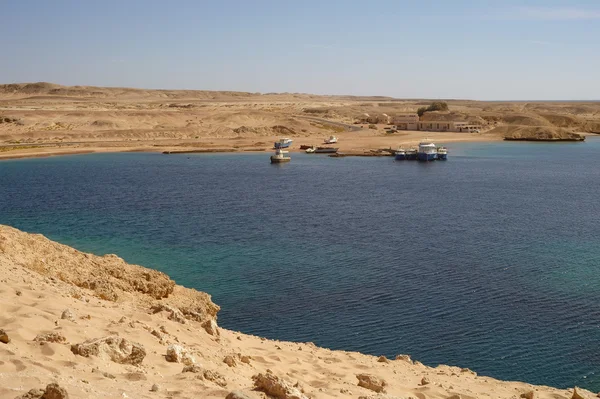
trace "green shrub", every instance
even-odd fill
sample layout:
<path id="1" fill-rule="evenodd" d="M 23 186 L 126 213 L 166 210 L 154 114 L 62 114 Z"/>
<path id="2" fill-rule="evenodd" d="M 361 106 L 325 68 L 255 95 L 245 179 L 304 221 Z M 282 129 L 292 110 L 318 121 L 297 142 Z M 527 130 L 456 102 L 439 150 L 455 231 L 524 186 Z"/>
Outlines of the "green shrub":
<path id="1" fill-rule="evenodd" d="M 448 111 L 449 108 L 447 103 L 439 101 L 440 102 L 435 102 L 431 103 L 428 107 L 422 107 L 418 108 L 417 113 L 420 118 L 425 112 L 432 111 Z"/>

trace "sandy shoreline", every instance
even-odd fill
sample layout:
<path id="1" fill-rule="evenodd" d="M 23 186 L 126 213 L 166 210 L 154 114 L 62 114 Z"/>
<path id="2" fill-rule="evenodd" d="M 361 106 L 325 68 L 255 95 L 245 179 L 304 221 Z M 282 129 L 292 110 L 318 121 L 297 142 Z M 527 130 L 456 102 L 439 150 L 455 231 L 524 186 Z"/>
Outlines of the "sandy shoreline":
<path id="1" fill-rule="evenodd" d="M 218 152 L 237 153 L 260 152 L 272 152 L 273 143 L 280 138 L 277 136 L 263 138 L 259 141 L 255 138 L 214 138 L 195 140 L 166 140 L 162 143 L 156 140 L 148 141 L 104 141 L 79 142 L 72 144 L 66 144 L 24 143 L 19 145 L 5 146 L 0 145 L 0 149 L 5 148 L 10 150 L 0 152 L 0 159 L 11 159 L 30 158 L 94 153 L 123 152 L 153 152 L 162 153 L 168 151 L 175 153 L 180 152 L 211 153 Z M 362 153 L 385 148 L 395 149 L 401 146 L 407 147 L 417 145 L 420 140 L 427 137 L 437 143 L 447 145 L 451 151 L 452 143 L 475 142 L 493 142 L 502 141 L 502 137 L 486 134 L 415 132 L 406 132 L 383 135 L 374 135 L 369 132 L 345 132 L 337 135 L 339 142 L 333 146 L 338 147 L 340 152 L 347 153 Z M 299 146 L 304 145 L 327 146 L 323 143 L 324 137 L 320 136 L 307 136 L 303 137 L 290 137 L 295 141 L 288 151 L 293 152 L 303 152 Z M 33 148 L 20 149 L 21 146 Z"/>

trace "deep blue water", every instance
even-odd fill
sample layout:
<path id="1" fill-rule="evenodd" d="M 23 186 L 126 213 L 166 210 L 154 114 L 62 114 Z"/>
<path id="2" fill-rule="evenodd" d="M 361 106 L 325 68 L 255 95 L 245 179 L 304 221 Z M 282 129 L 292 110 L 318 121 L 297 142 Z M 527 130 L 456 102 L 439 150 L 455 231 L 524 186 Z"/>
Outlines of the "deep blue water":
<path id="1" fill-rule="evenodd" d="M 290 165 L 269 165 L 268 154 L 165 155 L 159 154 L 102 154 L 0 162 L 0 222 L 98 254 L 115 253 L 128 261 L 165 271 L 179 283 L 212 293 L 214 301 L 222 306 L 218 322 L 223 327 L 283 340 L 312 341 L 321 346 L 391 356 L 404 352 L 429 365 L 441 363 L 468 367 L 484 375 L 563 387 L 581 386 L 598 391 L 600 382 L 600 140 L 593 138 L 584 143 L 560 144 L 500 143 L 450 145 L 450 161 L 427 164 L 383 158 L 332 158 L 294 153 Z"/>

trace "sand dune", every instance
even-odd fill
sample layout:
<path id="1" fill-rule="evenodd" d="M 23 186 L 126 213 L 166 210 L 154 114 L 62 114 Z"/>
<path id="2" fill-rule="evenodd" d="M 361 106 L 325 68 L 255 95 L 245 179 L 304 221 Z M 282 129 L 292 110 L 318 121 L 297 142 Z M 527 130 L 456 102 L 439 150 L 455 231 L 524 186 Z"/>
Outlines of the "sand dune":
<path id="1" fill-rule="evenodd" d="M 72 398 L 223 398 L 238 390 L 238 398 L 411 398 L 428 399 L 451 398 L 518 398 L 522 395 L 543 399 L 571 398 L 573 391 L 513 382 L 505 382 L 477 375 L 468 369 L 441 365 L 432 369 L 403 355 L 393 360 L 353 352 L 333 351 L 312 344 L 274 341 L 216 327 L 216 307 L 207 295 L 175 285 L 166 275 L 138 266 L 128 265 L 114 255 L 100 257 L 80 252 L 37 235 L 31 235 L 0 224 L 0 342 L 0 355 L 0 398 L 17 398 L 34 389 L 31 397 L 39 397 L 49 384 L 55 383 Z M 595 397 L 591 392 L 577 390 L 585 398 Z"/>

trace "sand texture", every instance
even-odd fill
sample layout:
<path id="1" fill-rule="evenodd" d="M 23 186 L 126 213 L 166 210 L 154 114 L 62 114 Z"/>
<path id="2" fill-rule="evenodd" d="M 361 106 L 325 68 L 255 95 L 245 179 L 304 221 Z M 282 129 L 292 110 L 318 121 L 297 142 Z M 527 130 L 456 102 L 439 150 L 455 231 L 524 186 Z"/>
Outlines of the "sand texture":
<path id="1" fill-rule="evenodd" d="M 340 152 L 359 153 L 375 149 L 415 145 L 424 137 L 445 144 L 457 141 L 491 141 L 516 136 L 521 138 L 552 137 L 576 133 L 587 134 L 600 133 L 600 103 L 518 102 L 488 102 L 448 100 L 449 112 L 426 112 L 422 120 L 447 120 L 471 122 L 482 126 L 480 133 L 445 133 L 410 131 L 388 133 L 384 130 L 399 115 L 416 112 L 419 107 L 430 104 L 431 100 L 404 100 L 382 97 L 324 96 L 294 93 L 265 94 L 255 93 L 176 90 L 151 90 L 78 86 L 69 87 L 46 83 L 0 85 L 0 158 L 10 158 L 113 151 L 270 151 L 274 141 L 282 137 L 291 137 L 294 141 L 291 151 L 297 151 L 301 145 L 318 145 L 331 135 L 338 136 Z"/>
<path id="2" fill-rule="evenodd" d="M 114 255 L 94 256 L 51 241 L 40 235 L 28 234 L 7 226 L 0 226 L 0 398 L 145 398 L 289 398 L 432 398 L 571 398 L 574 390 L 563 390 L 517 382 L 505 382 L 477 375 L 468 369 L 449 366 L 428 367 L 405 356 L 389 359 L 352 352 L 333 351 L 307 343 L 279 342 L 219 328 L 216 322 L 218 308 L 207 294 L 177 286 L 164 274 L 138 266 L 127 264 Z M 596 397 L 590 392 L 577 389 L 584 398 Z"/>

